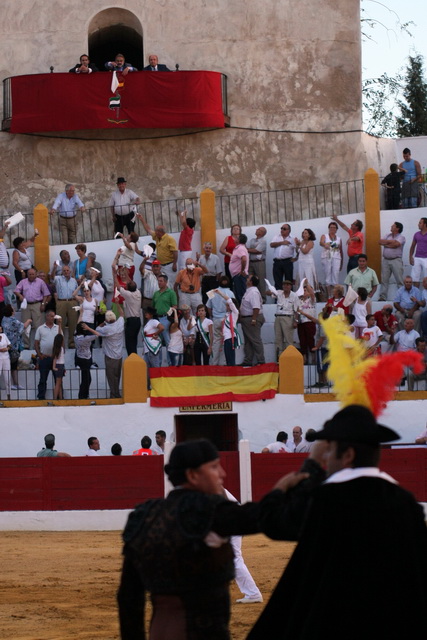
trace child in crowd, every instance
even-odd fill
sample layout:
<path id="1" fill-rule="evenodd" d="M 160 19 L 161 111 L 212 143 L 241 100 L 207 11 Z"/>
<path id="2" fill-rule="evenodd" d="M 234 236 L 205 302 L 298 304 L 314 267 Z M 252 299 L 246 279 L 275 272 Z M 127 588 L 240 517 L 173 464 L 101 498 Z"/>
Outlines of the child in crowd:
<path id="1" fill-rule="evenodd" d="M 186 259 L 192 257 L 192 240 L 194 232 L 195 222 L 194 218 L 186 217 L 187 211 L 185 210 L 181 212 L 176 211 L 176 214 L 179 218 L 182 229 L 179 239 L 178 246 L 179 253 L 178 262 L 178 270 L 185 269 Z"/>
<path id="2" fill-rule="evenodd" d="M 362 339 L 365 341 L 365 345 L 367 349 L 367 356 L 376 355 L 381 355 L 381 349 L 380 344 L 383 338 L 383 333 L 376 324 L 376 320 L 373 314 L 366 315 L 367 327 L 363 329 L 362 334 Z"/>
<path id="3" fill-rule="evenodd" d="M 355 302 L 352 310 L 355 317 L 355 320 L 353 324 L 355 328 L 355 337 L 359 339 L 362 335 L 363 329 L 368 326 L 366 318 L 368 314 L 371 314 L 371 303 L 368 297 L 368 293 L 367 289 L 363 287 L 359 287 L 357 290 L 358 298 Z"/>
<path id="4" fill-rule="evenodd" d="M 197 306 L 196 335 L 194 350 L 195 361 L 196 365 L 201 365 L 203 356 L 203 364 L 209 364 L 209 359 L 212 352 L 213 336 L 213 324 L 212 320 L 208 319 L 205 305 L 202 304 Z"/>
<path id="5" fill-rule="evenodd" d="M 53 394 L 53 399 L 63 399 L 63 392 L 62 383 L 65 372 L 65 361 L 64 338 L 63 333 L 58 333 L 54 339 L 52 354 L 53 360 L 52 370 L 55 381 L 54 393 Z"/>
<path id="6" fill-rule="evenodd" d="M 183 357 L 184 349 L 183 334 L 180 328 L 178 312 L 176 308 L 172 308 L 172 313 L 169 317 L 169 321 L 171 322 L 169 330 L 170 337 L 170 341 L 167 348 L 171 366 L 181 366 L 183 363 Z"/>
<path id="7" fill-rule="evenodd" d="M 397 163 L 392 163 L 390 166 L 390 173 L 383 179 L 381 183 L 386 188 L 386 209 L 389 210 L 400 209 L 401 184 L 406 170 L 398 167 Z"/>

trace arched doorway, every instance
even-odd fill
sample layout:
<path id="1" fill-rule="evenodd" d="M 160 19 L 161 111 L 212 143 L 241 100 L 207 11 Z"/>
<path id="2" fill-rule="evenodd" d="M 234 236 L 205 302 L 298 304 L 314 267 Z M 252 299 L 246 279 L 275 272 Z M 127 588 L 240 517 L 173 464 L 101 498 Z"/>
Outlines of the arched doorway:
<path id="1" fill-rule="evenodd" d="M 117 53 L 122 53 L 126 59 L 139 69 L 142 69 L 144 60 L 142 26 L 138 18 L 131 12 L 124 9 L 112 8 L 100 12 L 90 21 L 88 32 L 88 51 L 90 59 L 100 70 L 104 70 L 105 62 L 113 60 Z"/>

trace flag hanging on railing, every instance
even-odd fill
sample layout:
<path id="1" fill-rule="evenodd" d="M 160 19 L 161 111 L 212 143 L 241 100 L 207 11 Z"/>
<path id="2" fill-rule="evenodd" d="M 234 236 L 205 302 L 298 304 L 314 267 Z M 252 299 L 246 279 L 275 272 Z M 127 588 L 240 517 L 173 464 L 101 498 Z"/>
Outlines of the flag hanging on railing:
<path id="1" fill-rule="evenodd" d="M 227 401 L 246 402 L 272 398 L 277 394 L 279 369 L 277 364 L 271 363 L 248 368 L 239 366 L 232 367 L 220 366 L 191 366 L 150 368 L 151 394 L 150 405 L 156 407 L 193 406 L 203 404 L 208 404 Z"/>

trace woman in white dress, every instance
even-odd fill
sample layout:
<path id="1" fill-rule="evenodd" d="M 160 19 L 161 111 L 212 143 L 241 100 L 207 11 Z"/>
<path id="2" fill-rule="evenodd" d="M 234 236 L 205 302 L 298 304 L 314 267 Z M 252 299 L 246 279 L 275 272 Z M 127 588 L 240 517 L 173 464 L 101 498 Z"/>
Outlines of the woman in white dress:
<path id="1" fill-rule="evenodd" d="M 325 283 L 327 290 L 328 298 L 332 297 L 333 287 L 338 284 L 339 274 L 342 268 L 343 260 L 342 239 L 337 235 L 338 227 L 337 223 L 331 221 L 328 226 L 328 233 L 321 236 L 320 245 L 322 247 L 321 260 L 325 276 Z"/>
<path id="2" fill-rule="evenodd" d="M 300 284 L 305 277 L 314 290 L 317 290 L 317 278 L 314 260 L 314 242 L 316 238 L 314 232 L 310 229 L 304 229 L 302 233 L 302 240 L 296 239 L 296 244 L 299 251 L 298 263 L 299 279 Z"/>

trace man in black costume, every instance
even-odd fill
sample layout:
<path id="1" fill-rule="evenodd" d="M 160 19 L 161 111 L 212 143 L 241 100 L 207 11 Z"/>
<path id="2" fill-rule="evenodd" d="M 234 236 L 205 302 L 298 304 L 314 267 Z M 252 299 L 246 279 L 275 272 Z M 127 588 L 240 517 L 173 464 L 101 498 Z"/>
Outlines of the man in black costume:
<path id="1" fill-rule="evenodd" d="M 340 411 L 330 420 L 326 422 L 322 431 L 312 434 L 310 440 L 318 440 L 302 469 L 310 476 L 284 494 L 283 478 L 261 504 L 261 529 L 273 539 L 299 540 L 298 545 L 268 604 L 248 636 L 248 640 L 289 640 L 338 639 L 353 640 L 386 638 L 392 640 L 423 637 L 425 633 L 425 619 L 427 598 L 427 530 L 422 509 L 410 493 L 399 487 L 394 479 L 378 469 L 379 443 L 396 440 L 399 436 L 392 430 L 377 423 L 371 412 L 362 406 L 352 405 Z M 319 462 L 326 462 L 326 474 Z"/>
<path id="2" fill-rule="evenodd" d="M 234 577 L 233 552 L 227 536 L 258 532 L 258 504 L 250 503 L 241 506 L 224 498 L 222 492 L 225 473 L 221 466 L 217 449 L 208 440 L 197 440 L 176 445 L 164 469 L 175 488 L 165 499 L 155 499 L 138 506 L 130 515 L 124 534 L 124 564 L 118 596 L 121 636 L 122 640 L 141 640 L 145 638 L 144 625 L 145 591 L 150 591 L 153 609 L 149 638 L 153 640 L 229 640 L 228 628 L 230 612 L 229 583 Z"/>

